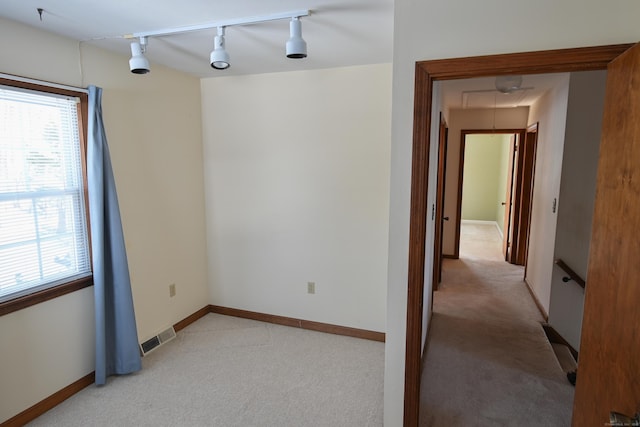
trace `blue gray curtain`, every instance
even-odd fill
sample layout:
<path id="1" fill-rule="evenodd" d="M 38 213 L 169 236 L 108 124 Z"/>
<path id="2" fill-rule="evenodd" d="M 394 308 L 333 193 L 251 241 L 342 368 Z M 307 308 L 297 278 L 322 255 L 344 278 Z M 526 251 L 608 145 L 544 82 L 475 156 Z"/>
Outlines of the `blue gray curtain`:
<path id="1" fill-rule="evenodd" d="M 103 89 L 93 86 L 89 87 L 87 162 L 88 193 L 91 230 L 96 326 L 96 359 L 95 380 L 98 385 L 105 384 L 108 376 L 116 374 L 127 374 L 141 370 L 141 365 L 130 280 L 120 214 L 112 168 L 102 117 L 101 97 Z"/>

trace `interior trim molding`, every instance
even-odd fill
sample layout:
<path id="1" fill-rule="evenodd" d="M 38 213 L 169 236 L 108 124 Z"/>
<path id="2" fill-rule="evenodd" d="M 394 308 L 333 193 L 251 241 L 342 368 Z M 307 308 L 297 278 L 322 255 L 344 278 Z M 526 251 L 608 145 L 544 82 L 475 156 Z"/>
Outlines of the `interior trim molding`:
<path id="1" fill-rule="evenodd" d="M 95 371 L 70 384 L 62 389 L 58 391 L 27 409 L 0 424 L 3 427 L 18 427 L 23 426 L 53 408 L 80 391 L 95 382 Z"/>
<path id="2" fill-rule="evenodd" d="M 8 300 L 0 303 L 0 317 L 53 299 L 57 298 L 82 289 L 93 286 L 93 276 L 92 275 L 51 287 L 27 294 L 17 298 Z"/>
<path id="3" fill-rule="evenodd" d="M 548 314 L 544 308 L 540 301 L 536 295 L 526 277 L 525 276 L 524 280 L 526 287 L 530 294 L 545 322 L 548 322 L 548 318 L 549 318 Z"/>
<path id="4" fill-rule="evenodd" d="M 579 354 L 577 350 L 561 335 L 557 332 L 553 326 L 548 323 L 541 323 L 542 327 L 550 343 L 556 343 L 565 345 L 569 350 L 576 361 L 578 361 Z"/>
<path id="5" fill-rule="evenodd" d="M 177 332 L 183 329 L 211 312 L 209 304 L 207 305 L 192 314 L 181 320 L 173 325 L 175 332 Z"/>
<path id="6" fill-rule="evenodd" d="M 421 359 L 422 369 L 423 370 L 426 362 L 427 354 L 431 340 L 431 335 L 430 335 L 432 327 L 433 319 L 433 311 L 431 311 L 427 328 L 427 334 L 423 348 Z"/>
<path id="7" fill-rule="evenodd" d="M 209 305 L 210 312 L 220 314 L 255 320 L 292 327 L 339 335 L 347 336 L 381 342 L 385 342 L 385 333 L 324 323 L 263 313 L 225 307 L 214 305 Z"/>

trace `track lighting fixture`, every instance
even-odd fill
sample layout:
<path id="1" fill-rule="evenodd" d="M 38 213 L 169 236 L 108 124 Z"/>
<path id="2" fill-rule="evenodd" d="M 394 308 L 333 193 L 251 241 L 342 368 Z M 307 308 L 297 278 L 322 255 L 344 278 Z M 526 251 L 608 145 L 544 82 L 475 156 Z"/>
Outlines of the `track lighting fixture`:
<path id="1" fill-rule="evenodd" d="M 136 38 L 140 40 L 131 43 L 132 56 L 129 62 L 131 72 L 137 74 L 145 74 L 150 71 L 149 62 L 144 56 L 148 37 L 169 35 L 217 28 L 217 34 L 214 39 L 214 48 L 210 55 L 210 64 L 213 69 L 223 70 L 230 67 L 229 56 L 225 46 L 225 28 L 231 26 L 253 24 L 276 20 L 290 19 L 290 37 L 286 43 L 286 57 L 297 59 L 307 57 L 307 45 L 302 36 L 300 18 L 311 15 L 311 10 L 295 11 L 255 17 L 223 21 L 205 24 L 129 34 L 123 38 L 132 39 Z"/>
<path id="2" fill-rule="evenodd" d="M 223 70 L 229 68 L 230 64 L 229 59 L 229 55 L 225 48 L 225 27 L 218 27 L 217 31 L 217 35 L 214 39 L 214 49 L 211 53 L 210 58 L 210 66 L 216 69 Z"/>
<path id="3" fill-rule="evenodd" d="M 139 38 L 139 42 L 136 41 L 131 43 L 131 50 L 132 56 L 129 62 L 131 72 L 135 74 L 145 74 L 149 72 L 150 68 L 148 60 L 144 57 L 144 53 L 146 50 L 147 41 L 147 37 L 143 36 Z"/>
<path id="4" fill-rule="evenodd" d="M 301 23 L 298 17 L 292 17 L 290 24 L 290 37 L 286 44 L 286 57 L 291 58 L 298 59 L 307 57 L 307 45 L 305 41 L 302 37 L 301 28 Z"/>

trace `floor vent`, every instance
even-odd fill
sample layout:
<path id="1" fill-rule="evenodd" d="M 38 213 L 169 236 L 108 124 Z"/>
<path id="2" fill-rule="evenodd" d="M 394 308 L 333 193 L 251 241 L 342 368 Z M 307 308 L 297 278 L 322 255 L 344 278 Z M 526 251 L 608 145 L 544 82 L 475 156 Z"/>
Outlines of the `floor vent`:
<path id="1" fill-rule="evenodd" d="M 163 331 L 140 344 L 140 348 L 143 356 L 145 356 L 165 343 L 175 338 L 176 334 L 174 329 L 175 328 L 171 327 Z"/>

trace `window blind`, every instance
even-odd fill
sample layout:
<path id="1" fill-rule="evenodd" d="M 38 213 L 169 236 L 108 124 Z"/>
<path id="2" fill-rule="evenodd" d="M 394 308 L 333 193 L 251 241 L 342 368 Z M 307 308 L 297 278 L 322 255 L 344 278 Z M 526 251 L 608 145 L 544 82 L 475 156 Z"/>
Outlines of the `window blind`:
<path id="1" fill-rule="evenodd" d="M 91 274 L 84 196 L 83 161 L 80 145 L 77 99 L 58 95 L 0 86 L 0 302 L 83 277 Z"/>

